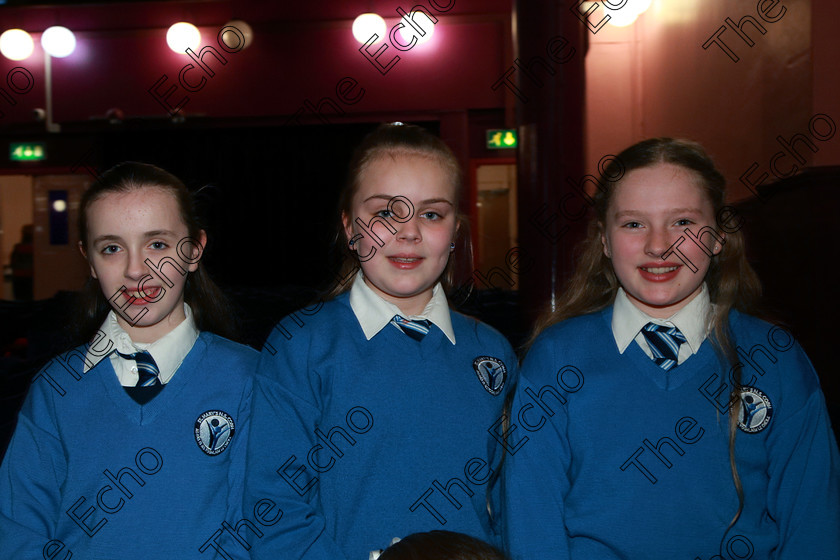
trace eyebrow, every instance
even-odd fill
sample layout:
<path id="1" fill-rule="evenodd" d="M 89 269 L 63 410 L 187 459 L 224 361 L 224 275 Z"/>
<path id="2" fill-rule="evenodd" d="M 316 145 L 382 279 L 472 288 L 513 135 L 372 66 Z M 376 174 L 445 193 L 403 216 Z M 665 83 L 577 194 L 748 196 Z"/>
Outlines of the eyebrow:
<path id="1" fill-rule="evenodd" d="M 105 241 L 119 241 L 122 239 L 120 236 L 114 235 L 102 235 L 93 239 L 93 243 L 96 244 Z"/>
<path id="2" fill-rule="evenodd" d="M 142 236 L 148 239 L 155 237 L 162 237 L 166 236 L 173 237 L 178 236 L 172 230 L 153 230 L 152 231 L 144 232 Z M 102 235 L 94 238 L 93 242 L 94 244 L 106 241 L 122 241 L 122 237 L 118 235 L 109 234 L 107 235 Z"/>
<path id="3" fill-rule="evenodd" d="M 178 235 L 170 230 L 153 230 L 144 233 L 143 235 L 147 238 L 166 236 L 174 237 Z"/>
<path id="4" fill-rule="evenodd" d="M 445 203 L 451 205 L 449 206 L 454 206 L 452 202 L 447 199 L 441 198 L 438 198 L 434 199 L 429 199 L 422 201 L 421 202 L 422 205 L 434 204 L 439 203 Z"/>
<path id="5" fill-rule="evenodd" d="M 435 198 L 431 199 L 427 199 L 420 202 L 420 205 L 424 205 L 440 203 L 445 203 L 450 205 L 454 207 L 454 204 L 450 201 L 444 198 Z M 383 194 L 377 194 L 369 197 L 362 202 L 366 203 L 372 200 L 383 200 L 390 201 L 397 198 L 397 196 L 391 196 Z"/>
<path id="6" fill-rule="evenodd" d="M 702 210 L 695 208 L 676 208 L 674 209 L 669 209 L 668 212 L 670 214 L 702 214 Z M 617 218 L 628 216 L 632 217 L 633 216 L 644 215 L 646 211 L 640 210 L 625 210 L 616 213 L 615 216 Z"/>

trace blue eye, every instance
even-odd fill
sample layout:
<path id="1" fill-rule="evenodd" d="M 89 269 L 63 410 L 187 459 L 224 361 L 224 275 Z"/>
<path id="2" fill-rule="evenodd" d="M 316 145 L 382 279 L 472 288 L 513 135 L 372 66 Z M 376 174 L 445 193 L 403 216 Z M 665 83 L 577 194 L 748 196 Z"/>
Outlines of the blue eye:
<path id="1" fill-rule="evenodd" d="M 695 223 L 691 220 L 686 218 L 682 218 L 684 219 L 677 220 L 676 225 L 682 226 L 686 226 Z"/>
<path id="2" fill-rule="evenodd" d="M 624 227 L 630 229 L 637 229 L 641 227 L 641 223 L 635 221 L 631 221 L 626 223 L 621 227 Z"/>
<path id="3" fill-rule="evenodd" d="M 168 246 L 165 242 L 159 241 L 155 241 L 150 244 L 150 247 L 157 250 L 163 250 L 167 248 Z"/>
<path id="4" fill-rule="evenodd" d="M 387 210 L 381 210 L 375 214 L 376 216 L 384 218 L 391 218 L 393 213 L 389 210 L 385 209 Z"/>
<path id="5" fill-rule="evenodd" d="M 118 246 L 114 245 L 108 245 L 104 247 L 103 247 L 101 251 L 102 254 L 109 255 L 113 254 L 121 250 Z"/>
<path id="6" fill-rule="evenodd" d="M 443 218 L 439 213 L 433 211 L 429 211 L 422 214 L 421 215 L 425 218 L 434 221 L 439 220 Z"/>

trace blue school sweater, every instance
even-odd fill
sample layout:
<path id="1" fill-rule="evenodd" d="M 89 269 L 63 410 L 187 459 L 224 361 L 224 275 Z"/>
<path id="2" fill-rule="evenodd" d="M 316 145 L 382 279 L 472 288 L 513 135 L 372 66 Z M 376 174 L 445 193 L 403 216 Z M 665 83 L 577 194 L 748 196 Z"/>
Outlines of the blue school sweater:
<path id="1" fill-rule="evenodd" d="M 239 515 L 253 375 L 258 355 L 254 350 L 203 331 L 168 385 L 143 407 L 130 398 L 118 380 L 107 356 L 83 374 L 84 346 L 51 361 L 34 380 L 18 419 L 18 424 L 0 469 L 0 557 L 19 559 L 84 559 L 221 558 L 214 546 L 205 544 L 219 529 L 218 542 L 235 539 L 222 528 L 221 522 Z"/>
<path id="2" fill-rule="evenodd" d="M 721 368 L 708 339 L 697 354 L 666 374 L 634 343 L 620 356 L 610 329 L 612 308 L 566 321 L 545 330 L 524 360 L 522 379 L 512 406 L 513 431 L 508 434 L 504 481 L 504 541 L 515 559 L 721 559 L 840 559 L 840 459 L 815 371 L 803 351 L 787 331 L 733 310 L 730 317 L 742 368 L 743 391 L 734 453 L 744 493 L 744 509 L 735 526 L 726 530 L 739 505 L 729 465 L 726 372 Z"/>
<path id="3" fill-rule="evenodd" d="M 367 559 L 370 551 L 387 548 L 392 539 L 415 532 L 439 529 L 463 532 L 489 541 L 485 494 L 494 466 L 488 463 L 487 431 L 499 418 L 506 392 L 517 376 L 517 361 L 511 347 L 501 334 L 484 324 L 455 312 L 450 312 L 457 345 L 453 345 L 436 326 L 419 342 L 389 324 L 368 341 L 348 302 L 346 293 L 314 310 L 304 310 L 282 320 L 263 349 L 255 386 L 244 510 L 277 507 L 283 516 L 258 539 L 252 539 L 252 558 Z M 503 387 L 501 383 L 499 363 L 506 369 Z M 486 369 L 495 370 L 494 381 L 486 375 Z"/>

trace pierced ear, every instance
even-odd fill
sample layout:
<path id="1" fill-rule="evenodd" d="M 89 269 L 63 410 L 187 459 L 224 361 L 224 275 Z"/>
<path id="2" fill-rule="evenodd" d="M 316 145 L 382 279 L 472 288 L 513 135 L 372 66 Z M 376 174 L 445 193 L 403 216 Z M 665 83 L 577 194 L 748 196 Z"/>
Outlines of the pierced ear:
<path id="1" fill-rule="evenodd" d="M 723 245 L 726 241 L 725 239 L 726 235 L 724 232 L 720 232 L 720 236 L 723 241 L 721 242 L 716 241 L 714 246 L 713 249 L 713 253 L 716 257 L 718 255 L 722 252 L 723 246 Z"/>
<path id="2" fill-rule="evenodd" d="M 351 241 L 355 235 L 352 228 L 352 222 L 346 212 L 342 212 L 341 215 L 342 222 L 347 244 Z M 353 250 L 351 246 L 351 251 Z"/>

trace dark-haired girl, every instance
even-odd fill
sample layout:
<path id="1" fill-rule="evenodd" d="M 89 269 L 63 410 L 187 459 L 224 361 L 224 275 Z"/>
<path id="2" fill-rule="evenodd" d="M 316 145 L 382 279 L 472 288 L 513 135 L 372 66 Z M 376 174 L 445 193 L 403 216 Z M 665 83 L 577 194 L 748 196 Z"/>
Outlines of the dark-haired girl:
<path id="1" fill-rule="evenodd" d="M 700 145 L 659 137 L 631 146 L 611 162 L 594 197 L 595 217 L 571 283 L 555 310 L 541 322 L 523 365 L 522 379 L 513 402 L 504 476 L 504 521 L 506 545 L 515 559 L 738 558 L 787 559 L 840 557 L 840 460 L 817 376 L 804 352 L 787 331 L 752 316 L 761 286 L 747 263 L 739 223 L 724 208 L 724 180 Z"/>
<path id="2" fill-rule="evenodd" d="M 246 430 L 256 352 L 213 333 L 228 333 L 230 321 L 222 295 L 205 273 L 200 261 L 207 237 L 197 221 L 189 191 L 178 178 L 152 165 L 128 162 L 110 169 L 83 195 L 79 211 L 80 248 L 90 267 L 85 310 L 79 321 L 90 343 L 57 357 L 34 379 L 0 470 L 0 549 L 7 558 L 160 558 L 215 557 L 217 549 L 206 544 L 223 520 L 236 517 L 240 509 Z"/>

